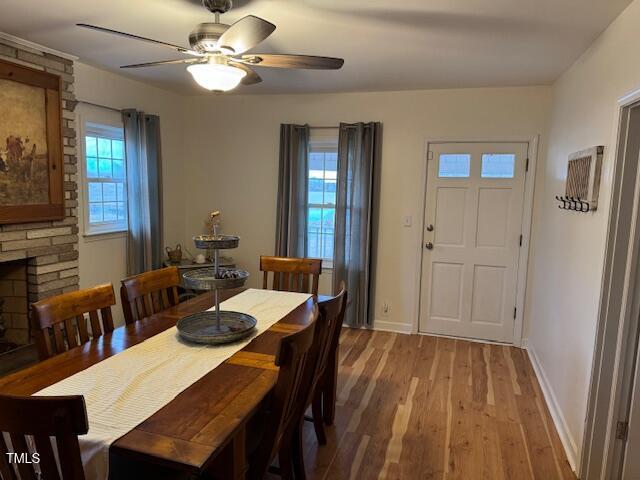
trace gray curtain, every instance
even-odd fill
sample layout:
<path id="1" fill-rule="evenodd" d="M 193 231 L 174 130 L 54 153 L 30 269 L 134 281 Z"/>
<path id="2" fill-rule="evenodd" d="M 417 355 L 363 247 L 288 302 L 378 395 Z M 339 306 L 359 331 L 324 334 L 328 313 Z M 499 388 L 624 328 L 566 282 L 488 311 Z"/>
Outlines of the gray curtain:
<path id="1" fill-rule="evenodd" d="M 307 253 L 307 242 L 306 238 L 307 222 L 308 188 L 308 165 L 309 125 L 282 125 L 280 130 L 280 152 L 276 228 L 276 241 L 275 252 L 276 256 L 295 257 L 305 257 Z"/>
<path id="2" fill-rule="evenodd" d="M 333 275 L 334 293 L 339 290 L 340 285 L 343 280 L 350 295 L 345 318 L 346 323 L 353 326 L 373 326 L 373 311 L 372 285 L 377 227 L 377 220 L 382 127 L 380 123 L 359 123 L 355 124 L 339 124 L 338 164 Z"/>
<path id="3" fill-rule="evenodd" d="M 162 196 L 161 153 L 159 117 L 129 109 L 123 111 L 126 156 L 127 160 L 127 189 L 129 230 L 128 241 L 128 274 L 132 275 L 161 267 L 163 258 Z"/>

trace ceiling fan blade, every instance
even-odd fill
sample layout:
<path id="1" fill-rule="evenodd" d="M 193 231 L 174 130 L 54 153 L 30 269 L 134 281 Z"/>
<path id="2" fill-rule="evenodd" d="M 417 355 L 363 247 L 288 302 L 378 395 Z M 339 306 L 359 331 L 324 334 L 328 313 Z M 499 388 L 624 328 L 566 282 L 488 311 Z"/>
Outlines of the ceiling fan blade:
<path id="1" fill-rule="evenodd" d="M 244 85 L 251 85 L 256 84 L 262 82 L 262 78 L 251 68 L 245 64 L 234 62 L 228 62 L 233 66 L 241 69 L 248 73 L 242 80 L 241 83 Z"/>
<path id="2" fill-rule="evenodd" d="M 241 54 L 257 45 L 271 35 L 276 28 L 274 24 L 253 15 L 249 15 L 244 17 L 229 27 L 220 37 L 217 44 L 219 49 L 226 53 L 236 55 Z"/>
<path id="3" fill-rule="evenodd" d="M 194 63 L 200 61 L 200 59 L 179 59 L 177 60 L 171 60 L 151 62 L 145 63 L 126 65 L 119 67 L 123 69 L 147 67 L 174 64 L 187 64 Z"/>
<path id="4" fill-rule="evenodd" d="M 344 60 L 340 58 L 300 55 L 272 54 L 251 54 L 249 55 L 243 55 L 240 59 L 236 59 L 248 64 L 263 67 L 298 69 L 325 69 L 330 70 L 339 69 L 344 65 Z"/>
<path id="5" fill-rule="evenodd" d="M 106 28 L 88 24 L 78 23 L 77 26 L 101 32 L 141 41 L 171 48 L 181 53 L 193 55 L 201 55 L 196 52 L 187 48 L 177 45 L 152 39 L 136 35 L 118 31 Z"/>

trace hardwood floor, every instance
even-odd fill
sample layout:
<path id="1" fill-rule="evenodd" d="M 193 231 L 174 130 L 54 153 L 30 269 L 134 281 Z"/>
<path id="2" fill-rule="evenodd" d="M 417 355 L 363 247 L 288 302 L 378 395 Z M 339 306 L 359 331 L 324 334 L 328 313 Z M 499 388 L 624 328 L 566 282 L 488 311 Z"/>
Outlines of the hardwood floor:
<path id="1" fill-rule="evenodd" d="M 328 446 L 318 447 L 312 426 L 305 421 L 305 461 L 309 479 L 454 479 L 477 480 L 575 479 L 566 458 L 526 352 L 516 348 L 425 336 L 412 336 L 366 330 L 344 329 L 341 339 L 337 413 L 335 425 L 328 429 Z"/>

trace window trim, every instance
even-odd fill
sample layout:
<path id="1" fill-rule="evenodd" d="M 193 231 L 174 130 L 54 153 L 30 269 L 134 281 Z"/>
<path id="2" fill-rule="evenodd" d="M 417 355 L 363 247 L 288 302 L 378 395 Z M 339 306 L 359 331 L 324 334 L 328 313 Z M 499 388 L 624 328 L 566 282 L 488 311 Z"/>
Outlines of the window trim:
<path id="1" fill-rule="evenodd" d="M 82 189 L 83 227 L 83 237 L 109 236 L 118 237 L 124 236 L 129 231 L 128 218 L 128 211 L 125 221 L 105 222 L 98 224 L 92 224 L 89 220 L 89 192 L 88 190 L 89 178 L 87 174 L 86 136 L 94 136 L 124 141 L 124 126 L 117 126 L 108 124 L 86 121 L 83 124 L 82 134 L 80 144 L 81 154 Z M 127 170 L 126 150 L 125 152 L 124 159 L 124 176 L 125 202 L 125 209 L 127 209 L 128 203 L 128 197 L 126 193 L 128 168 Z M 102 178 L 97 180 L 104 181 Z"/>

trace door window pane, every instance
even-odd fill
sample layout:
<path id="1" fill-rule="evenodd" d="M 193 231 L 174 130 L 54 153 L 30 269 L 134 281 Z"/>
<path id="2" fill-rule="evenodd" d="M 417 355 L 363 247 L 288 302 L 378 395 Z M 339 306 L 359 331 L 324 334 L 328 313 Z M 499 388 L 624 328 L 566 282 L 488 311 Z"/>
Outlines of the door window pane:
<path id="1" fill-rule="evenodd" d="M 481 178 L 514 178 L 515 168 L 515 154 L 483 154 L 482 159 Z"/>
<path id="2" fill-rule="evenodd" d="M 439 158 L 439 165 L 438 176 L 442 178 L 468 178 L 470 175 L 471 154 L 441 154 Z"/>

